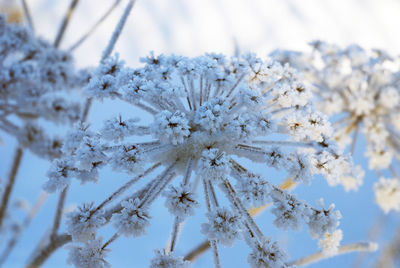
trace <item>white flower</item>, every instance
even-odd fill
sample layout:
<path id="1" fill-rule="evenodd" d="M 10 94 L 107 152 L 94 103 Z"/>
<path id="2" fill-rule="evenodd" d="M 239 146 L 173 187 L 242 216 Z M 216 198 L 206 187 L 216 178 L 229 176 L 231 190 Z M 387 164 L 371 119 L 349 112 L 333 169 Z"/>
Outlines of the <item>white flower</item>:
<path id="1" fill-rule="evenodd" d="M 266 268 L 264 267 L 277 268 L 288 267 L 286 264 L 287 259 L 287 255 L 283 250 L 279 248 L 278 242 L 272 242 L 270 238 L 265 237 L 260 244 L 253 245 L 252 251 L 248 257 L 247 260 L 251 268 Z"/>
<path id="2" fill-rule="evenodd" d="M 339 219 L 342 217 L 340 211 L 333 211 L 335 205 L 332 203 L 328 209 L 324 209 L 323 199 L 320 199 L 318 202 L 322 209 L 320 210 L 313 209 L 313 210 L 309 218 L 308 227 L 309 225 L 309 231 L 313 238 L 320 238 L 324 236 L 326 232 L 332 233 L 336 228 L 339 224 Z"/>
<path id="3" fill-rule="evenodd" d="M 386 214 L 392 210 L 396 211 L 400 211 L 400 180 L 396 178 L 386 179 L 382 177 L 374 185 L 375 201 L 382 209 Z"/>
<path id="4" fill-rule="evenodd" d="M 89 204 L 83 204 L 83 206 L 78 208 L 78 211 L 74 211 L 67 214 L 67 218 L 66 222 L 67 228 L 68 233 L 72 236 L 73 241 L 86 242 L 95 237 L 96 231 L 99 227 L 103 225 L 106 221 L 102 214 L 102 211 L 93 212 L 93 203 Z"/>
<path id="5" fill-rule="evenodd" d="M 235 241 L 235 240 L 239 238 L 241 227 L 239 223 L 239 217 L 226 208 L 215 208 L 215 210 L 207 213 L 207 217 L 210 223 L 203 223 L 201 226 L 201 232 L 208 237 L 209 240 L 216 240 L 223 245 L 231 247 Z"/>
<path id="6" fill-rule="evenodd" d="M 185 261 L 184 262 L 183 257 L 174 257 L 172 253 L 166 254 L 162 251 L 158 250 L 155 251 L 156 256 L 152 259 L 149 267 L 152 268 L 188 268 L 190 264 L 190 262 L 189 261 Z"/>
<path id="7" fill-rule="evenodd" d="M 146 234 L 146 229 L 150 224 L 149 220 L 150 218 L 147 211 L 144 208 L 140 207 L 140 200 L 138 199 L 132 200 L 134 199 L 129 199 L 129 200 L 121 202 L 122 208 L 120 212 L 113 214 L 111 220 L 118 232 L 126 236 L 131 236 L 137 237 Z"/>
<path id="8" fill-rule="evenodd" d="M 342 230 L 338 229 L 331 233 L 327 232 L 322 239 L 319 240 L 318 245 L 322 250 L 324 254 L 329 255 L 331 256 L 336 254 L 340 245 L 340 243 L 343 237 L 343 233 Z"/>
<path id="9" fill-rule="evenodd" d="M 90 240 L 82 246 L 71 246 L 70 249 L 67 260 L 68 263 L 73 265 L 77 268 L 94 268 L 92 267 L 101 268 L 108 268 L 112 266 L 104 259 L 106 257 L 108 249 L 101 248 L 103 245 L 101 237 L 97 239 Z"/>
<path id="10" fill-rule="evenodd" d="M 188 185 L 181 185 L 178 187 L 170 186 L 168 190 L 162 194 L 166 197 L 165 204 L 169 212 L 177 217 L 179 221 L 183 221 L 189 216 L 194 215 L 194 209 L 200 205 L 196 200 L 195 195 L 191 190 L 191 187 Z"/>

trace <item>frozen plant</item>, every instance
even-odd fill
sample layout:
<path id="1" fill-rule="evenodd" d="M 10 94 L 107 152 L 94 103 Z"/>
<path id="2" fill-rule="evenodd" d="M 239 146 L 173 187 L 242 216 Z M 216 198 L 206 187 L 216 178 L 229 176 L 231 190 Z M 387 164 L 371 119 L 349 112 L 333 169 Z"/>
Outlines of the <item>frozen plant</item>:
<path id="1" fill-rule="evenodd" d="M 275 51 L 272 56 L 282 62 L 288 62 L 302 72 L 305 78 L 315 92 L 317 105 L 335 121 L 333 125 L 335 129 L 334 137 L 343 148 L 349 145 L 351 152 L 354 152 L 357 139 L 360 131 L 364 136 L 367 144 L 365 154 L 369 160 L 369 168 L 377 171 L 378 177 L 382 177 L 382 172 L 388 170 L 396 181 L 400 179 L 396 171 L 399 167 L 400 155 L 400 62 L 381 50 L 367 51 L 356 45 L 351 45 L 343 49 L 335 45 L 319 41 L 311 42 L 312 48 L 312 53 L 304 53 L 288 51 Z M 400 203 L 399 197 L 394 194 L 389 196 L 394 199 L 386 198 L 388 205 L 383 204 L 381 198 L 377 197 L 377 202 L 386 213 L 395 208 L 389 204 Z M 346 189 L 355 189 L 361 181 L 357 182 L 347 179 Z M 382 181 L 375 185 L 376 196 L 380 195 L 377 191 L 382 190 L 383 185 Z"/>
<path id="2" fill-rule="evenodd" d="M 252 251 L 248 259 L 251 267 L 289 267 L 287 256 L 272 238 L 266 237 L 248 212 L 247 208 L 273 202 L 276 227 L 284 229 L 299 229 L 302 223 L 308 225 L 312 238 L 323 239 L 327 233 L 334 233 L 342 215 L 331 206 L 327 209 L 314 207 L 276 186 L 279 181 L 272 181 L 267 174 L 256 174 L 241 162 L 245 159 L 278 170 L 296 183 L 310 183 L 314 174 L 322 174 L 331 185 L 341 183 L 344 176 L 354 176 L 351 162 L 340 151 L 330 139 L 332 130 L 325 116 L 314 109 L 309 100 L 311 93 L 299 80 L 294 69 L 268 59 L 263 60 L 250 53 L 228 59 L 220 54 L 208 54 L 194 58 L 161 55 L 156 57 L 152 54 L 142 60 L 145 66 L 134 69 L 125 66 L 118 56 L 110 57 L 102 61 L 84 90 L 89 97 L 95 99 L 118 99 L 132 105 L 137 113 L 153 117 L 150 121 L 137 117 L 124 119 L 120 116 L 106 120 L 102 128 L 95 130 L 84 124 L 79 124 L 68 136 L 63 148 L 66 157 L 54 162 L 44 187 L 48 192 L 61 191 L 67 187 L 75 177 L 80 183 L 96 182 L 103 167 L 110 165 L 114 171 L 121 172 L 134 177 L 98 205 L 93 207 L 86 218 L 89 223 L 93 217 L 104 217 L 104 222 L 95 221 L 101 225 L 81 224 L 67 227 L 68 234 L 64 242 L 75 241 L 76 228 L 90 226 L 90 235 L 85 244 L 99 236 L 95 230 L 111 222 L 117 233 L 108 241 L 114 241 L 121 235 L 134 237 L 144 235 L 151 220 L 151 204 L 161 196 L 165 196 L 167 209 L 175 219 L 169 244 L 150 264 L 179 262 L 173 258 L 180 228 L 186 218 L 192 215 L 199 203 L 197 186 L 202 184 L 208 222 L 202 225 L 202 231 L 210 241 L 216 268 L 221 266 L 218 250 L 220 244 L 231 246 L 237 239 L 244 239 Z M 148 178 L 148 183 L 143 187 L 117 201 L 118 197 L 144 177 Z M 231 207 L 222 207 L 219 201 L 225 197 Z M 78 267 L 83 267 L 81 261 L 72 262 Z M 82 253 L 79 258 L 86 258 Z"/>
<path id="3" fill-rule="evenodd" d="M 82 87 L 89 79 L 88 73 L 84 71 L 77 71 L 74 66 L 72 57 L 69 52 L 63 51 L 45 41 L 38 38 L 28 28 L 14 24 L 7 24 L 5 16 L 0 16 L 0 129 L 4 132 L 17 138 L 21 147 L 27 148 L 40 157 L 51 159 L 60 157 L 62 142 L 61 137 L 51 137 L 39 124 L 41 119 L 58 125 L 75 122 L 80 118 L 81 109 L 78 101 L 71 101 L 71 92 Z"/>

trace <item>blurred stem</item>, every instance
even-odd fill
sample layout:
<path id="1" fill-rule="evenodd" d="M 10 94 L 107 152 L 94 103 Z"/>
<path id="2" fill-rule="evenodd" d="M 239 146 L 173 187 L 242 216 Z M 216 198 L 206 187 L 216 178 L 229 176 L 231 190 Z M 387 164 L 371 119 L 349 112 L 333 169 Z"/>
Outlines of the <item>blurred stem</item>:
<path id="1" fill-rule="evenodd" d="M 22 4 L 26 20 L 27 20 L 28 24 L 29 27 L 32 33 L 34 33 L 34 26 L 32 18 L 30 14 L 30 11 L 28 6 L 26 0 L 22 0 Z"/>
<path id="2" fill-rule="evenodd" d="M 8 257 L 12 251 L 23 231 L 27 228 L 34 217 L 46 199 L 48 195 L 44 192 L 42 192 L 40 196 L 22 223 L 22 226 L 15 231 L 13 236 L 9 241 L 3 253 L 1 254 L 0 259 L 0 266 L 3 264 Z"/>
<path id="3" fill-rule="evenodd" d="M 378 247 L 376 243 L 362 242 L 358 242 L 360 243 L 355 243 L 344 245 L 339 247 L 337 253 L 333 255 L 328 255 L 322 252 L 318 252 L 289 263 L 289 265 L 304 266 L 312 264 L 320 261 L 326 259 L 336 256 L 348 253 L 355 252 L 364 252 L 362 251 L 371 252 L 376 251 Z M 385 266 L 379 266 L 382 267 L 387 267 Z"/>
<path id="4" fill-rule="evenodd" d="M 56 38 L 54 42 L 54 45 L 56 48 L 59 47 L 61 41 L 64 35 L 71 18 L 77 5 L 79 1 L 80 0 L 72 0 L 67 12 L 64 17 L 58 32 Z"/>
<path id="5" fill-rule="evenodd" d="M 395 264 L 400 255 L 400 227 L 398 227 L 396 233 L 393 238 L 390 242 L 381 253 L 379 257 L 377 262 L 375 263 L 373 267 L 376 268 L 380 268 L 385 267 L 386 268 L 392 267 L 396 267 Z"/>
<path id="6" fill-rule="evenodd" d="M 98 26 L 100 26 L 115 9 L 121 2 L 121 0 L 116 0 L 113 4 L 99 20 L 76 42 L 69 48 L 69 51 L 73 51 L 74 50 L 82 44 L 90 35 L 94 33 Z"/>
<path id="7" fill-rule="evenodd" d="M 41 266 L 55 250 L 72 241 L 72 237 L 70 235 L 66 234 L 60 234 L 62 235 L 57 235 L 52 239 L 50 243 L 49 243 L 37 253 L 34 258 L 26 267 L 27 268 L 36 268 Z"/>
<path id="8" fill-rule="evenodd" d="M 17 147 L 12 164 L 11 170 L 9 176 L 9 178 L 3 193 L 0 206 L 0 230 L 2 229 L 2 225 L 6 212 L 10 197 L 10 195 L 15 183 L 16 176 L 18 172 L 23 154 L 23 150 L 21 147 Z"/>
<path id="9" fill-rule="evenodd" d="M 133 6 L 136 1 L 134 0 L 130 0 L 124 11 L 124 12 L 119 21 L 107 46 L 103 53 L 101 60 L 102 61 L 108 57 L 111 53 L 123 29 L 131 10 L 132 10 Z"/>
<path id="10" fill-rule="evenodd" d="M 50 236 L 50 240 L 53 240 L 57 235 L 58 229 L 60 225 L 62 215 L 66 197 L 67 191 L 68 193 L 69 186 L 66 186 L 61 192 L 59 196 L 56 213 L 54 218 L 52 230 Z"/>

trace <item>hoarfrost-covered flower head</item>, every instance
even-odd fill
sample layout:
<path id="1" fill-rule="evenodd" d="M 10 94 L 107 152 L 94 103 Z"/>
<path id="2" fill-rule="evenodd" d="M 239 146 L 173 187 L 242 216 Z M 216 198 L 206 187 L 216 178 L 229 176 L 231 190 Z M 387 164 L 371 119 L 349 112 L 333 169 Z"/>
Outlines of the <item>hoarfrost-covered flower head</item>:
<path id="1" fill-rule="evenodd" d="M 382 209 L 386 213 L 390 212 L 391 210 L 396 211 L 400 211 L 400 180 L 396 178 L 386 179 L 382 177 L 374 185 L 375 197 L 375 201 Z"/>
<path id="2" fill-rule="evenodd" d="M 82 182 L 96 181 L 100 168 L 110 164 L 113 170 L 137 175 L 98 207 L 103 207 L 144 177 L 151 177 L 146 185 L 127 196 L 106 215 L 110 215 L 118 234 L 138 236 L 144 234 L 149 222 L 150 205 L 162 194 L 166 197 L 165 204 L 175 219 L 169 250 L 173 251 L 176 243 L 178 226 L 185 218 L 193 214 L 198 204 L 197 185 L 201 185 L 209 222 L 204 224 L 202 230 L 209 240 L 216 258 L 219 244 L 232 245 L 237 238 L 244 238 L 254 251 L 248 261 L 256 268 L 268 258 L 277 265 L 284 263 L 284 254 L 278 253 L 278 248 L 272 241 L 269 247 L 265 237 L 247 211 L 249 205 L 260 206 L 272 201 L 275 206 L 273 212 L 278 218 L 275 222 L 278 228 L 299 228 L 301 221 L 307 224 L 319 239 L 327 231 L 332 232 L 337 225 L 340 213 L 330 213 L 317 209 L 275 186 L 267 174 L 255 174 L 242 163 L 248 161 L 264 164 L 265 169 L 274 168 L 284 173 L 296 183 L 310 183 L 313 174 L 322 174 L 332 183 L 340 183 L 339 177 L 352 174 L 351 165 L 330 140 L 331 128 L 325 116 L 315 110 L 309 102 L 310 92 L 301 82 L 293 69 L 267 59 L 263 60 L 250 53 L 229 59 L 219 54 L 208 54 L 194 58 L 162 55 L 143 59 L 144 67 L 133 69 L 124 66 L 116 56 L 103 61 L 85 90 L 89 97 L 102 100 L 109 98 L 126 102 L 135 107 L 136 117 L 125 119 L 121 116 L 107 120 L 102 128 L 96 131 L 80 126 L 69 135 L 63 150 L 68 150 L 68 170 L 74 170 L 66 177 L 76 177 Z M 56 173 L 49 173 L 49 190 L 63 189 L 71 180 L 66 178 L 56 187 L 61 177 Z M 227 198 L 230 208 L 221 208 L 220 198 Z M 56 162 L 57 170 L 63 170 L 60 163 Z M 348 163 L 340 168 L 334 166 L 339 163 Z M 144 118 L 136 118 L 139 113 Z"/>
<path id="3" fill-rule="evenodd" d="M 35 37 L 30 30 L 19 25 L 7 24 L 5 16 L 0 16 L 0 118 L 0 130 L 17 137 L 21 146 L 28 148 L 38 156 L 53 159 L 60 156 L 62 142 L 58 137 L 51 138 L 37 122 L 41 119 L 60 125 L 77 121 L 80 116 L 80 105 L 78 101 L 72 102 L 67 99 L 67 94 L 71 94 L 72 90 L 81 87 L 87 82 L 89 77 L 86 72 L 79 72 L 75 70 L 72 57 L 68 52 L 62 51 L 46 42 Z"/>
<path id="4" fill-rule="evenodd" d="M 313 49 L 311 53 L 299 53 L 283 51 L 277 51 L 272 55 L 282 62 L 289 62 L 302 72 L 318 97 L 316 101 L 323 111 L 330 115 L 334 121 L 335 131 L 334 135 L 339 144 L 344 147 L 351 143 L 350 150 L 354 152 L 359 132 L 363 133 L 367 144 L 365 154 L 369 159 L 369 168 L 379 171 L 387 169 L 391 172 L 393 177 L 397 177 L 395 170 L 399 167 L 400 151 L 400 78 L 400 61 L 392 58 L 384 52 L 379 50 L 368 51 L 356 45 L 351 45 L 345 48 L 319 41 L 311 43 Z M 356 184 L 360 184 L 361 180 L 356 177 L 352 179 L 345 179 L 350 183 L 344 183 L 346 189 L 355 188 Z"/>

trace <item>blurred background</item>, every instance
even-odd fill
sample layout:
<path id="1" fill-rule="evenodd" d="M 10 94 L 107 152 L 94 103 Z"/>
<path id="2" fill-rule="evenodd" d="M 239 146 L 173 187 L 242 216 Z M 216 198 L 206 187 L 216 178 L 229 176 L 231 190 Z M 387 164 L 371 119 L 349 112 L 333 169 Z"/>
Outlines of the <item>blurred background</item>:
<path id="1" fill-rule="evenodd" d="M 218 52 L 231 55 L 238 51 L 252 51 L 263 57 L 275 49 L 308 50 L 308 42 L 318 39 L 344 46 L 355 43 L 365 48 L 377 48 L 385 50 L 394 56 L 400 55 L 400 0 L 299 0 L 138 0 L 131 14 L 115 49 L 130 66 L 137 67 L 140 58 L 152 51 L 156 54 L 169 53 L 195 56 L 208 52 Z M 335 203 L 342 214 L 341 227 L 344 234 L 343 243 L 372 240 L 382 245 L 377 252 L 366 255 L 354 253 L 325 260 L 309 267 L 372 267 L 396 233 L 400 220 L 399 214 L 393 213 L 384 215 L 373 201 L 372 185 L 376 180 L 376 173 L 367 171 L 363 186 L 356 192 L 346 193 L 341 187 L 332 188 L 322 179 L 317 177 L 310 186 L 299 186 L 295 192 L 299 198 L 315 204 L 315 200 L 323 197 L 326 204 Z M 113 250 L 107 259 L 115 267 L 147 267 L 153 255 L 153 249 L 165 247 L 173 221 L 163 205 L 163 200 L 159 200 L 152 210 L 153 220 L 147 236 L 136 239 L 121 238 L 112 245 Z M 23 267 L 32 251 L 51 224 L 58 196 L 50 194 L 3 267 Z M 19 198 L 31 204 L 39 197 L 42 184 L 47 180 L 45 174 L 50 164 L 26 151 L 11 200 Z M 31 12 L 36 34 L 50 41 L 54 40 L 62 19 L 70 4 L 70 0 L 26 0 Z M 101 26 L 80 46 L 74 50 L 76 64 L 80 67 L 93 66 L 97 64 L 127 1 L 122 0 L 120 4 Z M 75 10 L 60 47 L 66 50 L 80 38 L 115 1 L 111 0 L 80 0 Z M 305 228 L 300 232 L 280 232 L 272 225 L 273 217 L 269 212 L 265 212 L 256 218 L 265 234 L 280 240 L 293 260 L 318 250 L 316 241 L 311 239 Z M 108 193 L 123 183 L 124 176 L 105 169 L 97 185 L 89 184 L 82 186 L 74 181 L 70 192 L 67 197 L 67 207 L 93 201 L 98 202 Z M 203 240 L 198 227 L 205 219 L 201 208 L 187 223 L 178 244 L 177 253 L 184 254 Z M 120 113 L 131 114 L 129 106 L 116 106 L 113 102 L 94 103 L 88 121 L 97 127 L 105 119 Z M 247 267 L 246 258 L 250 250 L 241 241 L 232 248 L 221 248 L 222 267 Z M 15 139 L 1 133 L 0 156 L 0 178 L 4 181 L 8 174 L 16 143 Z M 8 13 L 10 19 L 23 21 L 23 14 L 19 0 L 0 0 L 0 11 Z M 42 267 L 69 267 L 66 263 L 67 250 L 60 249 Z M 364 140 L 358 139 L 354 161 L 367 169 L 368 164 L 363 155 Z M 192 267 L 212 267 L 212 257 L 208 251 Z M 104 236 L 109 237 L 106 229 Z M 5 245 L 0 240 L 0 247 Z"/>

